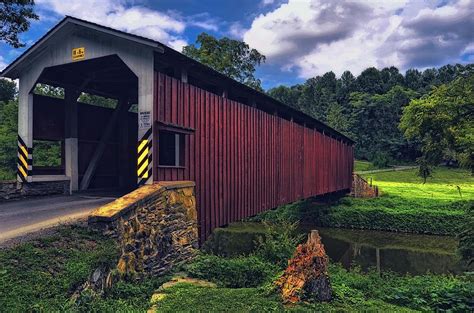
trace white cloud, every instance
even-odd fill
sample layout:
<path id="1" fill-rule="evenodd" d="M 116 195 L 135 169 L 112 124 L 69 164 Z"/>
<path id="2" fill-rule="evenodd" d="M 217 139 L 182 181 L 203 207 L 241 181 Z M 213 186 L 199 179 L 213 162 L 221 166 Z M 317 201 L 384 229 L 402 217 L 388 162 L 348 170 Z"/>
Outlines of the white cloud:
<path id="1" fill-rule="evenodd" d="M 219 23 L 217 19 L 212 17 L 209 13 L 201 13 L 199 14 L 193 15 L 186 18 L 186 22 L 189 26 L 193 26 L 201 28 L 208 31 L 213 31 L 217 32 L 219 29 Z"/>
<path id="2" fill-rule="evenodd" d="M 230 25 L 228 32 L 231 37 L 238 39 L 242 39 L 244 35 L 247 31 L 247 29 L 242 26 L 239 22 L 235 22 Z"/>
<path id="3" fill-rule="evenodd" d="M 264 6 L 268 5 L 273 4 L 275 0 L 262 0 L 261 3 L 262 6 Z"/>
<path id="4" fill-rule="evenodd" d="M 243 37 L 248 44 L 267 56 L 267 64 L 277 64 L 284 70 L 294 69 L 303 78 L 314 77 L 332 69 L 338 76 L 345 70 L 349 69 L 356 75 L 369 66 L 381 67 L 395 65 L 403 70 L 409 67 L 420 67 L 433 66 L 458 60 L 461 54 L 474 44 L 474 0 L 462 0 L 440 5 L 434 2 L 425 2 L 416 0 L 370 1 L 357 0 L 345 1 L 332 1 L 314 0 L 308 1 L 290 0 L 272 11 L 258 16 L 254 19 L 250 28 Z"/>
<path id="5" fill-rule="evenodd" d="M 186 42 L 182 35 L 186 27 L 186 23 L 182 19 L 142 6 L 130 5 L 129 1 L 121 0 L 116 1 L 112 0 L 87 0 L 75 1 L 53 0 L 37 0 L 36 3 L 38 7 L 41 17 L 46 16 L 52 12 L 59 15 L 68 15 L 72 16 L 121 30 L 153 39 L 157 40 L 176 48 L 182 47 Z M 202 24 L 200 26 L 204 27 L 206 25 Z"/>
<path id="6" fill-rule="evenodd" d="M 2 56 L 0 54 L 0 71 L 2 71 L 6 68 L 7 64 Z"/>

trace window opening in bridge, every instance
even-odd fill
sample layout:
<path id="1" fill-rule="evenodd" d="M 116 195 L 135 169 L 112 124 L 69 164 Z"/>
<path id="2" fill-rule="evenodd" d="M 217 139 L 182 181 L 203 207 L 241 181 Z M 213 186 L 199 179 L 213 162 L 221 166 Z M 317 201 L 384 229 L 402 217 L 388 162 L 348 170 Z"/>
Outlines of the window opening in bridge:
<path id="1" fill-rule="evenodd" d="M 82 92 L 78 99 L 78 102 L 96 106 L 115 109 L 118 103 L 119 102 L 115 99 L 108 98 L 83 92 Z"/>
<path id="2" fill-rule="evenodd" d="M 36 140 L 33 140 L 33 164 L 32 162 L 33 170 L 35 175 L 57 175 L 64 174 L 63 151 L 63 146 L 62 141 Z"/>
<path id="3" fill-rule="evenodd" d="M 185 139 L 184 134 L 170 131 L 160 130 L 158 138 L 159 146 L 159 166 L 183 167 L 184 165 Z"/>
<path id="4" fill-rule="evenodd" d="M 33 91 L 34 94 L 45 96 L 62 99 L 64 99 L 65 91 L 64 93 L 64 88 L 59 87 L 55 87 L 50 85 L 39 83 L 37 83 Z"/>

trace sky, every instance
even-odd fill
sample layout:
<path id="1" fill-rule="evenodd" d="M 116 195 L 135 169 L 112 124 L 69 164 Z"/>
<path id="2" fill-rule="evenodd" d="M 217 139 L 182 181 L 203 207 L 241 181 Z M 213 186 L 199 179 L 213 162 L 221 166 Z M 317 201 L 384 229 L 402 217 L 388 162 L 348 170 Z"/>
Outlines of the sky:
<path id="1" fill-rule="evenodd" d="M 345 1 L 331 0 L 197 0 L 36 0 L 35 10 L 41 19 L 32 23 L 30 30 L 20 36 L 26 48 L 16 49 L 0 42 L 0 70 L 12 61 L 65 16 L 69 15 L 157 40 L 179 51 L 186 45 L 194 42 L 199 33 L 206 32 L 218 37 L 225 36 L 244 41 L 266 56 L 266 62 L 255 73 L 266 89 L 279 85 L 293 85 L 329 71 L 339 76 L 347 69 L 356 75 L 371 65 L 380 69 L 392 65 L 398 67 L 402 72 L 409 68 L 422 69 L 457 63 L 474 63 L 474 0 L 350 0 Z"/>

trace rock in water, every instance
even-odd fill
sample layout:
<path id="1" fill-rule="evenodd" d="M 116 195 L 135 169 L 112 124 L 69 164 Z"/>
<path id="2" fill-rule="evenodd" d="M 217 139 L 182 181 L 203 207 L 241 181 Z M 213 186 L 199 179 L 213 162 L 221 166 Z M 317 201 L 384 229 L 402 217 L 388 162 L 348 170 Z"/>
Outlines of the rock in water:
<path id="1" fill-rule="evenodd" d="M 332 291 L 328 274 L 328 265 L 329 259 L 325 251 L 324 246 L 321 242 L 321 238 L 317 230 L 312 230 L 308 236 L 307 242 L 297 247 L 292 259 L 289 259 L 288 266 L 283 275 L 276 283 L 280 290 L 284 302 L 295 303 L 302 300 L 311 301 L 330 301 L 332 297 Z"/>

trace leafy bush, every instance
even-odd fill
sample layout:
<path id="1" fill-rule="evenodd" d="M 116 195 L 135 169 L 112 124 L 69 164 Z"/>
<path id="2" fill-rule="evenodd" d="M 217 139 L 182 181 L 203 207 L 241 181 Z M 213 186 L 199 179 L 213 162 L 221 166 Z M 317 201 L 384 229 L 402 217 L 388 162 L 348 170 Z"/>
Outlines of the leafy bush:
<path id="1" fill-rule="evenodd" d="M 354 268 L 350 270 L 346 270 L 339 265 L 333 265 L 330 265 L 330 274 L 332 286 L 336 296 L 336 301 L 353 304 L 364 303 L 368 300 L 380 300 L 396 305 L 424 311 L 441 311 L 450 310 L 454 312 L 463 312 L 472 311 L 474 308 L 473 296 L 474 284 L 468 277 L 462 276 L 457 277 L 450 275 L 434 275 L 430 274 L 417 276 L 402 276 L 394 273 L 384 272 L 380 274 L 373 270 L 364 273 L 358 268 Z"/>
<path id="2" fill-rule="evenodd" d="M 416 309 L 425 311 L 429 310 L 459 312 L 466 312 L 474 310 L 474 283 L 451 276 L 447 275 L 425 275 L 412 277 L 408 276 L 402 278 L 398 277 L 393 279 L 392 286 L 386 292 L 385 300 L 391 303 Z"/>
<path id="3" fill-rule="evenodd" d="M 191 277 L 208 280 L 216 283 L 222 286 L 234 288 L 255 287 L 267 282 L 271 281 L 274 276 L 278 273 L 279 268 L 273 264 L 266 262 L 255 256 L 227 258 L 211 255 L 207 255 L 201 254 L 193 262 L 185 268 Z"/>
<path id="4" fill-rule="evenodd" d="M 471 268 L 474 266 L 474 201 L 470 201 L 468 205 L 465 215 L 465 217 L 460 228 L 460 231 L 458 235 L 459 241 L 459 252 L 464 262 Z"/>
<path id="5" fill-rule="evenodd" d="M 264 222 L 266 233 L 262 236 L 258 237 L 255 255 L 266 261 L 277 265 L 281 268 L 285 268 L 288 264 L 288 260 L 293 254 L 297 245 L 301 240 L 301 236 L 297 234 L 297 223 L 282 222 L 272 223 Z"/>
<path id="6" fill-rule="evenodd" d="M 375 153 L 371 160 L 373 165 L 377 168 L 381 169 L 382 168 L 386 168 L 388 167 L 390 162 L 391 162 L 391 159 L 388 153 L 379 151 Z"/>

